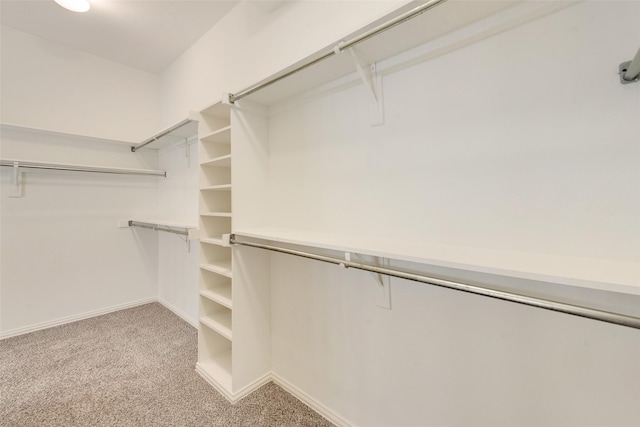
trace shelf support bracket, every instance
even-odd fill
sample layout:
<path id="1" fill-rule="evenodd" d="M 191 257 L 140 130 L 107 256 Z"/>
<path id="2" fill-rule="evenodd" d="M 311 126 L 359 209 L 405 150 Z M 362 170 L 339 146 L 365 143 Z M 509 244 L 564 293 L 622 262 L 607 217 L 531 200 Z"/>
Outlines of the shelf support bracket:
<path id="1" fill-rule="evenodd" d="M 391 293 L 390 289 L 391 281 L 390 283 L 391 277 L 380 273 L 371 272 L 372 275 L 378 286 L 376 298 L 376 302 L 377 306 L 382 308 L 391 309 Z M 376 266 L 389 268 L 389 259 L 376 257 Z M 351 262 L 351 252 L 345 252 L 345 261 Z M 361 263 L 365 264 L 358 254 L 354 254 Z M 341 267 L 348 268 L 343 263 Z"/>
<path id="2" fill-rule="evenodd" d="M 23 179 L 23 173 L 20 169 L 18 162 L 14 162 L 13 167 L 13 179 L 12 177 L 13 185 L 13 190 L 11 194 L 9 194 L 9 198 L 21 198 L 23 195 L 22 189 Z"/>
<path id="3" fill-rule="evenodd" d="M 383 105 L 382 78 L 377 74 L 376 63 L 372 61 L 354 47 L 350 47 L 348 50 L 353 60 L 355 67 L 370 98 L 370 120 L 372 126 L 382 125 L 384 122 Z"/>

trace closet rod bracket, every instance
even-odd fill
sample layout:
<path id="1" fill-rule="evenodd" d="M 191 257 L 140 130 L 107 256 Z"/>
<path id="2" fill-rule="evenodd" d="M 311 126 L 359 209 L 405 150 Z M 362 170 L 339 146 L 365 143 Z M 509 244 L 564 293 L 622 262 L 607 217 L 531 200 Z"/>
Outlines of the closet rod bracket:
<path id="1" fill-rule="evenodd" d="M 22 188 L 23 178 L 23 174 L 20 168 L 19 162 L 13 162 L 13 192 L 8 196 L 11 198 L 19 198 L 23 196 Z"/>
<path id="2" fill-rule="evenodd" d="M 628 80 L 625 77 L 632 63 L 632 61 L 628 61 L 621 63 L 619 66 L 619 71 L 620 83 L 624 85 L 634 83 L 640 81 L 640 74 L 636 75 L 634 79 Z"/>
<path id="3" fill-rule="evenodd" d="M 619 65 L 620 84 L 627 84 L 634 83 L 640 81 L 640 50 L 639 48 L 635 56 L 632 60 L 624 62 Z"/>

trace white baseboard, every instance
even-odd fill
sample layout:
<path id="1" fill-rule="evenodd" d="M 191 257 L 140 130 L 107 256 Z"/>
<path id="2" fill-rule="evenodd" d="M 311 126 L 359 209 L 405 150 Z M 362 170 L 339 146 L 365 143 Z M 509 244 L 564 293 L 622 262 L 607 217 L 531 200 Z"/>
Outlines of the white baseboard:
<path id="1" fill-rule="evenodd" d="M 233 393 L 220 384 L 217 380 L 208 373 L 206 369 L 203 369 L 201 365 L 197 362 L 196 367 L 196 372 L 204 378 L 212 387 L 226 398 L 232 404 L 237 402 L 259 388 L 272 380 L 271 373 L 269 372 L 246 386 L 237 392 Z"/>
<path id="2" fill-rule="evenodd" d="M 196 372 L 202 376 L 212 387 L 226 398 L 231 404 L 235 403 L 269 382 L 272 381 L 277 385 L 332 423 L 339 427 L 353 427 L 354 425 L 301 390 L 276 374 L 269 372 L 260 378 L 235 393 L 232 393 L 220 384 L 204 369 L 198 364 L 196 364 Z"/>
<path id="3" fill-rule="evenodd" d="M 169 303 L 165 300 L 159 297 L 156 299 L 159 303 L 171 311 L 186 322 L 193 326 L 194 328 L 198 329 L 198 321 L 188 315 L 183 311 L 174 305 Z"/>
<path id="4" fill-rule="evenodd" d="M 270 371 L 268 373 L 259 378 L 251 383 L 244 387 L 233 395 L 234 397 L 231 403 L 237 402 L 259 388 L 273 380 L 272 379 L 272 375 Z"/>
<path id="5" fill-rule="evenodd" d="M 318 401 L 273 372 L 271 374 L 272 381 L 279 386 L 325 418 L 334 424 L 340 427 L 353 427 L 354 425 L 341 416 L 334 412 Z"/>
<path id="6" fill-rule="evenodd" d="M 156 297 L 151 297 L 127 303 L 91 311 L 76 315 L 61 318 L 20 328 L 0 332 L 0 339 L 3 339 L 53 327 L 106 314 L 117 311 L 142 305 L 158 301 Z"/>

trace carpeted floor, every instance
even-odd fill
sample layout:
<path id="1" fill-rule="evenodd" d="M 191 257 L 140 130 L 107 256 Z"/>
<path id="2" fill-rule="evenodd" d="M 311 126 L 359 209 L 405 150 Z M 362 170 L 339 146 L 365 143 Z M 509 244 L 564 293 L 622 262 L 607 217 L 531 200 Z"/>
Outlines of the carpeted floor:
<path id="1" fill-rule="evenodd" d="M 332 426 L 329 422 L 275 384 L 269 383 L 232 406 L 195 372 L 197 353 L 197 331 L 158 303 L 153 303 L 0 341 L 0 426 L 215 426 Z"/>

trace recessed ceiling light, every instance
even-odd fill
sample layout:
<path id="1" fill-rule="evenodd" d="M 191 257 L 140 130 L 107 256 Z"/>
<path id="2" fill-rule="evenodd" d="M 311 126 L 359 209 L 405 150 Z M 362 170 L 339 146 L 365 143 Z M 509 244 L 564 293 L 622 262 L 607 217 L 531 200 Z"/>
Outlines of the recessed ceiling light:
<path id="1" fill-rule="evenodd" d="M 87 12 L 90 8 L 90 4 L 88 0 L 55 0 L 56 3 L 69 10 L 75 12 Z"/>

